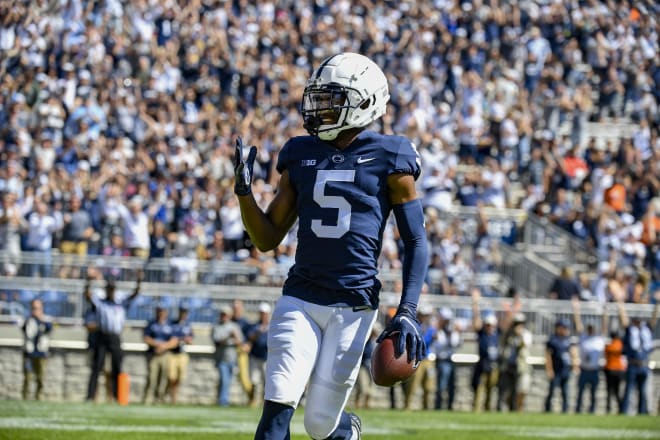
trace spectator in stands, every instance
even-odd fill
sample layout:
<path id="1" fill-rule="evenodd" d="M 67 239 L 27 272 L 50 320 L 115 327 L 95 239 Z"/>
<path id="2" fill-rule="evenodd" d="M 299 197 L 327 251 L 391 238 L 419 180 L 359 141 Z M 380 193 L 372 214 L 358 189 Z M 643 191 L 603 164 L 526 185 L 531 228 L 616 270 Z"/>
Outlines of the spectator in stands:
<path id="1" fill-rule="evenodd" d="M 168 309 L 158 304 L 155 313 L 155 318 L 148 322 L 143 332 L 143 338 L 144 342 L 147 346 L 147 379 L 142 400 L 143 404 L 150 404 L 155 402 L 160 403 L 164 402 L 167 383 L 170 376 L 169 372 L 169 368 L 171 364 L 171 353 L 174 348 L 178 347 L 179 343 L 178 339 L 174 334 L 174 330 L 172 325 L 168 319 Z"/>
<path id="2" fill-rule="evenodd" d="M 213 327 L 212 334 L 212 338 L 215 348 L 215 360 L 219 374 L 217 404 L 221 406 L 228 406 L 230 403 L 230 394 L 231 383 L 233 378 L 237 360 L 237 347 L 243 343 L 243 336 L 240 328 L 238 324 L 232 321 L 232 310 L 230 306 L 226 305 L 220 308 L 218 323 Z"/>
<path id="3" fill-rule="evenodd" d="M 122 232 L 120 227 L 115 227 L 110 233 L 109 244 L 102 249 L 102 255 L 110 257 L 126 257 L 130 256 L 128 249 L 125 248 Z M 107 269 L 107 272 L 112 276 L 118 279 L 122 277 L 123 269 L 117 266 L 114 266 Z"/>
<path id="4" fill-rule="evenodd" d="M 53 233 L 61 229 L 61 215 L 51 215 L 48 205 L 42 200 L 35 201 L 35 210 L 30 215 L 28 219 L 28 233 L 26 241 L 27 250 L 37 253 L 37 260 L 32 265 L 30 276 L 38 276 L 46 278 L 50 277 L 51 271 L 51 257 L 52 251 Z"/>
<path id="5" fill-rule="evenodd" d="M 438 330 L 435 338 L 431 345 L 431 351 L 435 354 L 436 360 L 436 376 L 437 386 L 434 406 L 436 410 L 441 410 L 446 404 L 446 409 L 452 410 L 455 396 L 456 378 L 456 368 L 452 356 L 462 343 L 462 339 L 458 327 L 453 319 L 454 317 L 453 313 L 448 307 L 442 307 L 438 314 Z"/>
<path id="6" fill-rule="evenodd" d="M 189 310 L 185 304 L 180 304 L 177 318 L 171 322 L 172 332 L 173 336 L 177 341 L 177 345 L 171 350 L 170 359 L 170 363 L 168 367 L 168 389 L 170 396 L 170 402 L 176 405 L 178 393 L 178 388 L 185 378 L 187 373 L 189 360 L 189 356 L 186 350 L 186 346 L 192 344 L 194 335 L 192 326 L 188 319 L 189 315 Z"/>
<path id="7" fill-rule="evenodd" d="M 69 209 L 63 214 L 63 224 L 62 237 L 60 247 L 62 254 L 71 254 L 80 257 L 86 257 L 88 249 L 88 241 L 94 232 L 91 216 L 86 210 L 82 209 L 82 203 L 79 196 L 74 195 L 69 202 Z M 80 270 L 77 266 L 73 267 L 68 267 L 68 259 L 64 261 L 59 274 L 61 278 L 78 278 L 80 274 Z"/>
<path id="8" fill-rule="evenodd" d="M 500 356 L 500 329 L 497 324 L 497 316 L 492 312 L 488 312 L 482 319 L 482 316 L 479 304 L 481 297 L 479 289 L 472 289 L 472 327 L 477 336 L 478 352 L 479 358 L 474 368 L 472 380 L 472 387 L 474 392 L 473 409 L 476 413 L 482 410 L 482 408 L 489 412 L 492 409 L 491 404 L 493 400 L 493 394 L 496 389 L 499 378 L 499 368 L 498 363 Z"/>
<path id="9" fill-rule="evenodd" d="M 254 388 L 250 375 L 250 361 L 249 355 L 251 348 L 251 344 L 248 337 L 252 325 L 245 316 L 245 310 L 243 300 L 237 299 L 232 302 L 232 321 L 239 325 L 243 338 L 242 343 L 237 346 L 237 355 L 238 377 L 242 387 L 248 398 L 248 402 L 253 400 Z"/>
<path id="10" fill-rule="evenodd" d="M 2 274 L 6 276 L 13 276 L 17 274 L 20 267 L 21 245 L 21 239 L 20 234 L 21 230 L 27 229 L 27 223 L 16 204 L 16 194 L 10 191 L 5 191 L 0 196 L 0 250 L 3 255 L 2 268 Z"/>
<path id="11" fill-rule="evenodd" d="M 404 399 L 405 409 L 413 409 L 413 401 L 421 384 L 422 392 L 422 409 L 432 409 L 434 405 L 435 392 L 437 388 L 436 380 L 435 355 L 431 349 L 432 344 L 436 337 L 437 329 L 435 319 L 433 315 L 433 307 L 427 304 L 422 304 L 418 310 L 417 317 L 420 323 L 423 337 L 425 342 L 427 351 L 423 360 L 419 362 L 416 372 L 410 381 L 405 383 L 404 394 Z"/>
<path id="12" fill-rule="evenodd" d="M 579 298 L 580 292 L 580 288 L 574 276 L 574 272 L 570 266 L 564 266 L 561 271 L 561 274 L 554 280 L 549 292 L 549 296 L 551 299 L 570 300 L 574 297 Z"/>
<path id="13" fill-rule="evenodd" d="M 140 195 L 135 195 L 130 200 L 128 204 L 128 209 L 121 205 L 120 213 L 122 221 L 122 227 L 124 235 L 124 244 L 131 256 L 138 257 L 146 259 L 149 255 L 150 244 L 149 227 L 149 220 L 148 216 L 143 210 L 143 197 Z"/>
<path id="14" fill-rule="evenodd" d="M 638 397 L 638 403 L 637 410 L 638 414 L 649 414 L 647 381 L 650 373 L 649 366 L 650 356 L 653 349 L 653 330 L 657 321 L 660 304 L 660 292 L 656 295 L 652 318 L 648 323 L 644 321 L 638 316 L 628 317 L 623 301 L 624 296 L 620 287 L 613 287 L 618 308 L 620 322 L 625 331 L 623 342 L 623 352 L 627 359 L 626 382 L 621 407 L 621 414 L 628 414 L 633 391 L 636 390 Z"/>
<path id="15" fill-rule="evenodd" d="M 250 354 L 250 375 L 253 386 L 252 399 L 250 404 L 253 408 L 260 404 L 263 399 L 264 388 L 266 383 L 265 367 L 267 354 L 268 330 L 271 314 L 271 305 L 262 301 L 258 306 L 258 319 L 256 323 L 251 326 L 248 332 L 248 339 L 251 345 Z"/>
<path id="16" fill-rule="evenodd" d="M 238 205 L 238 203 L 234 197 L 226 197 L 223 201 L 223 205 L 219 211 L 219 215 L 222 226 L 222 231 L 224 239 L 224 251 L 231 255 L 235 255 L 239 250 L 244 248 L 244 230 Z"/>
<path id="17" fill-rule="evenodd" d="M 425 204 L 445 210 L 452 203 L 475 207 L 494 188 L 481 167 L 465 172 L 466 163 L 496 160 L 510 185 L 497 188 L 495 203 L 512 202 L 519 186 L 530 190 L 522 206 L 560 224 L 589 246 L 597 246 L 600 261 L 610 261 L 608 251 L 619 241 L 636 250 L 643 241 L 653 282 L 660 280 L 660 238 L 617 237 L 621 222 L 605 229 L 608 220 L 629 212 L 638 223 L 643 215 L 644 193 L 657 194 L 658 89 L 657 5 L 646 2 L 556 2 L 539 6 L 538 2 L 491 2 L 485 7 L 462 8 L 457 22 L 455 2 L 438 2 L 430 16 L 427 2 L 386 2 L 379 8 L 343 8 L 341 1 L 321 7 L 307 1 L 290 10 L 262 14 L 254 24 L 244 25 L 255 10 L 251 2 L 203 2 L 198 11 L 196 2 L 151 9 L 146 2 L 111 2 L 80 9 L 78 2 L 59 2 L 37 12 L 17 1 L 3 20 L 0 46 L 0 191 L 14 192 L 21 217 L 32 210 L 33 199 L 45 199 L 53 210 L 70 194 L 79 194 L 101 237 L 100 249 L 108 248 L 111 232 L 120 226 L 118 211 L 142 184 L 144 206 L 159 206 L 157 217 L 167 231 L 179 231 L 178 223 L 197 197 L 211 204 L 213 192 L 204 183 L 215 180 L 225 187 L 231 184 L 231 144 L 236 132 L 248 133 L 266 147 L 254 171 L 265 184 L 255 189 L 257 200 L 266 200 L 273 180 L 272 160 L 283 140 L 300 132 L 300 117 L 295 111 L 309 64 L 351 41 L 367 55 L 384 60 L 391 79 L 393 116 L 376 128 L 384 132 L 404 130 L 419 145 L 428 182 L 421 183 Z M 244 250 L 239 218 L 219 211 L 232 203 L 221 198 L 213 211 L 236 252 Z M 340 21 L 366 23 L 357 34 L 335 25 L 336 38 L 320 39 L 317 24 Z M 468 293 L 442 265 L 432 267 L 446 283 L 432 292 Z M 450 267 L 469 276 L 480 269 L 470 260 Z M 443 245 L 438 239 L 434 246 L 461 250 L 472 243 L 454 239 Z M 560 187 L 564 193 L 561 207 L 551 215 L 542 209 L 551 206 Z M 618 135 L 618 122 L 639 124 L 630 134 Z M 14 259 L 3 266 L 5 274 L 17 274 L 17 264 Z M 602 119 L 604 124 L 594 133 L 587 122 Z M 584 141 L 593 134 L 596 142 L 585 151 Z M 612 217 L 604 212 L 602 198 L 614 211 Z M 479 247 L 478 266 L 484 264 L 484 249 Z M 584 32 L 591 22 L 599 24 L 593 32 Z M 478 156 L 466 155 L 465 150 L 478 151 Z M 583 172 L 589 175 L 577 186 Z M 640 183 L 640 174 L 651 182 Z M 566 32 L 559 39 L 555 29 Z"/>
<path id="18" fill-rule="evenodd" d="M 28 400 L 31 379 L 33 374 L 36 382 L 35 398 L 41 401 L 44 384 L 46 364 L 50 346 L 50 341 L 49 336 L 53 328 L 52 320 L 44 315 L 42 301 L 38 299 L 33 299 L 30 304 L 31 310 L 30 314 L 24 322 L 22 326 L 22 331 L 24 336 L 23 355 L 23 371 L 24 377 L 22 395 L 24 400 Z"/>
<path id="19" fill-rule="evenodd" d="M 94 270 L 88 271 L 88 275 L 84 290 L 84 296 L 95 308 L 98 318 L 100 331 L 94 354 L 94 360 L 90 376 L 87 393 L 87 401 L 91 402 L 95 400 L 98 377 L 104 366 L 106 353 L 110 353 L 112 360 L 112 396 L 117 399 L 117 381 L 122 368 L 122 362 L 123 354 L 121 346 L 121 335 L 125 321 L 127 309 L 132 301 L 139 295 L 142 280 L 144 275 L 142 271 L 138 271 L 136 275 L 136 286 L 132 294 L 126 298 L 118 301 L 116 297 L 116 280 L 111 274 L 105 277 L 105 299 L 100 299 L 96 294 L 92 293 L 90 284 L 93 277 L 101 274 Z"/>
<path id="20" fill-rule="evenodd" d="M 203 253 L 205 246 L 206 239 L 203 229 L 195 220 L 192 216 L 186 216 L 182 222 L 182 229 L 173 236 L 174 240 L 172 244 L 170 263 L 173 269 L 174 282 L 181 283 L 191 283 L 196 281 L 198 262 L 198 256 Z"/>
<path id="21" fill-rule="evenodd" d="M 605 327 L 605 314 L 602 315 L 602 328 L 600 333 L 596 331 L 594 324 L 590 323 L 585 327 L 582 321 L 580 301 L 577 297 L 572 300 L 573 314 L 573 319 L 576 331 L 579 337 L 579 345 L 578 345 L 580 360 L 579 364 L 580 370 L 578 381 L 578 389 L 575 412 L 579 414 L 582 410 L 582 402 L 583 394 L 588 385 L 590 389 L 590 399 L 589 412 L 593 414 L 596 410 L 596 393 L 599 381 L 599 375 L 605 347 L 605 341 L 602 333 Z"/>
<path id="22" fill-rule="evenodd" d="M 545 402 L 545 412 L 551 412 L 555 387 L 560 387 L 562 401 L 561 408 L 562 413 L 568 413 L 568 385 L 572 370 L 577 368 L 578 362 L 577 347 L 571 342 L 570 335 L 570 323 L 563 318 L 556 321 L 553 335 L 551 335 L 546 344 L 545 359 L 546 374 L 549 380 L 549 387 Z"/>
<path id="23" fill-rule="evenodd" d="M 155 259 L 164 258 L 167 256 L 167 252 L 169 245 L 166 227 L 164 222 L 160 220 L 154 220 L 151 226 L 149 253 L 149 259 Z"/>

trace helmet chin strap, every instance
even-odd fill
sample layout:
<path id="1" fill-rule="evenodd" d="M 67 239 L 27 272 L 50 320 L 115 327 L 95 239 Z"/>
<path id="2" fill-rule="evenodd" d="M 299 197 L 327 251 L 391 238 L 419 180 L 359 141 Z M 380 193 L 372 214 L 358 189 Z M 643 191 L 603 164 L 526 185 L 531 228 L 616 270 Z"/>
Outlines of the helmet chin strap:
<path id="1" fill-rule="evenodd" d="M 319 131 L 319 127 L 323 124 L 323 119 L 318 115 L 313 115 L 305 118 L 303 126 L 310 134 L 314 135 L 318 135 Z"/>
<path id="2" fill-rule="evenodd" d="M 325 141 L 334 141 L 337 137 L 339 133 L 336 128 L 328 131 L 320 132 L 316 135 L 321 139 Z"/>

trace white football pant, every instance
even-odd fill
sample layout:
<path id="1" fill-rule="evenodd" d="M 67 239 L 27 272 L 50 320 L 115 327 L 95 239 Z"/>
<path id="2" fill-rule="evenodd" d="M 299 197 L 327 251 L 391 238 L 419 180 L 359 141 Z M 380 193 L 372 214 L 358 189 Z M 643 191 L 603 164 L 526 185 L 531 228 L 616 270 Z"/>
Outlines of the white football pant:
<path id="1" fill-rule="evenodd" d="M 309 380 L 306 398 L 304 423 L 307 433 L 314 439 L 325 439 L 336 429 L 342 412 L 356 381 L 364 348 L 376 319 L 377 311 L 369 309 L 355 311 L 350 307 L 334 307 L 317 305 L 289 296 L 282 296 L 277 302 L 272 315 L 268 337 L 268 353 L 266 367 L 265 399 L 294 407 L 298 405 Z"/>

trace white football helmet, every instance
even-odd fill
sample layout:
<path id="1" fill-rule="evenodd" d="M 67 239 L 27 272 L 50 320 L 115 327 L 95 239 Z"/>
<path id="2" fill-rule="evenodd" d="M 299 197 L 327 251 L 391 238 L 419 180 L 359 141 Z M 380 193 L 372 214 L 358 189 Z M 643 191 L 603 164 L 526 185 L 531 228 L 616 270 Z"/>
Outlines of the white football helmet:
<path id="1" fill-rule="evenodd" d="M 341 131 L 356 127 L 365 127 L 385 114 L 386 105 L 390 98 L 386 76 L 378 66 L 368 58 L 360 54 L 347 52 L 334 55 L 324 60 L 308 80 L 303 94 L 302 107 L 302 114 L 305 129 L 312 135 L 327 141 L 334 140 Z"/>

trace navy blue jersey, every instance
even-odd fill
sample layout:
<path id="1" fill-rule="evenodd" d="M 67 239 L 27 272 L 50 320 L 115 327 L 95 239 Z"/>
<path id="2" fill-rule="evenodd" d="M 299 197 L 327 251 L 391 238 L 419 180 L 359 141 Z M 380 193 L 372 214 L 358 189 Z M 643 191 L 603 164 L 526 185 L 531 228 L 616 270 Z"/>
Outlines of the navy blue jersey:
<path id="1" fill-rule="evenodd" d="M 552 335 L 546 345 L 547 349 L 550 351 L 554 373 L 564 372 L 568 371 L 571 367 L 570 347 L 572 345 L 570 337 L 561 337 L 556 335 Z"/>
<path id="2" fill-rule="evenodd" d="M 161 342 L 166 342 L 170 340 L 173 336 L 173 328 L 169 322 L 160 323 L 156 320 L 151 320 L 147 325 L 144 330 L 143 335 L 150 337 L 156 341 Z M 149 346 L 148 351 L 153 354 L 154 351 L 154 347 Z"/>
<path id="3" fill-rule="evenodd" d="M 389 175 L 403 173 L 418 177 L 421 171 L 418 154 L 411 142 L 403 137 L 382 135 L 365 130 L 343 151 L 315 137 L 305 136 L 292 138 L 284 146 L 279 155 L 277 166 L 279 173 L 288 170 L 291 184 L 297 194 L 298 228 L 298 243 L 295 261 L 282 292 L 321 305 L 377 307 L 380 284 L 377 279 L 377 262 L 381 249 L 383 231 L 392 207 L 389 201 L 387 179 Z"/>
<path id="4" fill-rule="evenodd" d="M 268 330 L 262 328 L 262 324 L 258 322 L 251 327 L 248 333 L 249 337 L 252 342 L 251 346 L 250 355 L 258 359 L 266 360 L 268 349 L 267 343 L 268 339 Z"/>
<path id="5" fill-rule="evenodd" d="M 483 372 L 491 372 L 496 365 L 499 359 L 499 343 L 500 333 L 497 329 L 491 333 L 489 333 L 482 327 L 477 333 L 478 348 L 479 358 L 478 362 Z"/>
<path id="6" fill-rule="evenodd" d="M 177 320 L 171 322 L 172 331 L 172 335 L 180 340 L 179 341 L 177 347 L 173 348 L 172 352 L 176 353 L 180 353 L 184 351 L 184 344 L 185 346 L 184 338 L 190 336 L 190 337 L 194 336 L 193 330 L 191 324 L 187 321 L 183 321 Z"/>

